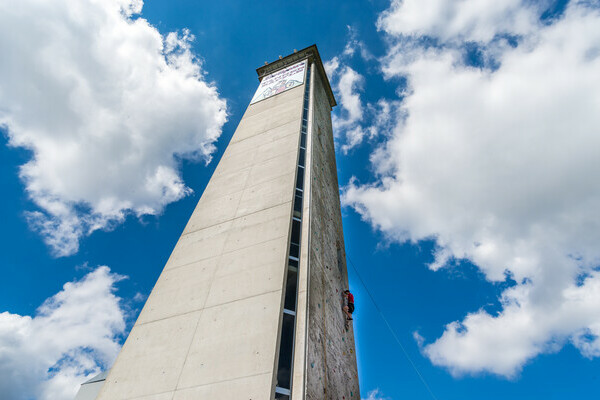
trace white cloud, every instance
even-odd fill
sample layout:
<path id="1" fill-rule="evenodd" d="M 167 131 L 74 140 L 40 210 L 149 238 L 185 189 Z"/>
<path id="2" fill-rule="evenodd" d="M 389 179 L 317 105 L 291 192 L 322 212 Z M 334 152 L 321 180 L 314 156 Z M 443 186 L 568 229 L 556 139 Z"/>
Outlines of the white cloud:
<path id="1" fill-rule="evenodd" d="M 470 314 L 461 322 L 455 322 L 448 324 L 442 337 L 433 343 L 425 347 L 424 351 L 434 364 L 447 366 L 455 374 L 471 371 L 487 370 L 500 375 L 513 376 L 524 362 L 539 353 L 558 351 L 568 339 L 580 350 L 583 355 L 590 358 L 600 356 L 600 319 L 597 314 L 600 307 L 600 273 L 594 273 L 579 286 L 573 282 L 564 284 L 552 284 L 548 287 L 542 287 L 534 280 L 529 284 L 519 285 L 504 292 L 502 299 L 503 311 L 499 316 L 493 316 L 481 310 Z M 557 289 L 558 293 L 542 293 Z"/>
<path id="2" fill-rule="evenodd" d="M 344 203 L 353 206 L 366 220 L 398 241 L 418 241 L 435 237 L 438 247 L 432 269 L 441 268 L 453 259 L 467 259 L 476 264 L 490 281 L 503 281 L 509 276 L 518 283 L 502 293 L 500 313 L 492 315 L 482 309 L 468 314 L 462 322 L 451 322 L 441 337 L 423 348 L 434 364 L 446 367 L 455 374 L 489 372 L 505 376 L 517 375 L 526 362 L 542 352 L 553 352 L 571 341 L 587 358 L 600 356 L 600 316 L 599 277 L 600 207 L 600 136 L 596 135 L 600 120 L 600 12 L 579 1 L 571 2 L 563 16 L 543 25 L 538 21 L 540 10 L 515 2 L 500 2 L 481 13 L 471 10 L 462 16 L 465 7 L 475 7 L 478 2 L 420 1 L 418 10 L 411 1 L 397 2 L 380 18 L 380 27 L 388 32 L 391 45 L 383 67 L 387 76 L 406 76 L 409 86 L 401 105 L 399 123 L 392 137 L 370 157 L 381 175 L 369 185 L 352 181 L 345 190 Z M 522 35 L 518 46 L 494 46 L 497 69 L 477 68 L 463 64 L 461 40 L 478 40 L 483 48 L 494 34 Z M 441 43 L 441 47 L 422 46 L 419 35 L 435 36 Z M 446 28 L 441 21 L 450 20 Z"/>
<path id="3" fill-rule="evenodd" d="M 341 147 L 342 152 L 345 154 L 351 149 L 359 145 L 363 140 L 366 134 L 361 125 L 357 125 L 350 129 L 345 131 L 345 137 L 346 141 Z"/>
<path id="4" fill-rule="evenodd" d="M 361 98 L 364 88 L 365 78 L 348 64 L 358 48 L 363 59 L 367 61 L 373 58 L 362 42 L 358 41 L 354 30 L 349 26 L 350 38 L 342 54 L 333 58 L 325 63 L 324 66 L 339 103 L 334 112 L 332 119 L 334 133 L 341 142 L 341 149 L 344 154 L 361 144 L 364 140 L 375 137 L 381 134 L 388 135 L 393 128 L 399 108 L 399 101 L 392 101 L 381 98 L 376 104 L 366 103 Z"/>
<path id="5" fill-rule="evenodd" d="M 338 138 L 343 138 L 343 144 L 341 148 L 344 153 L 362 142 L 366 134 L 363 124 L 363 112 L 365 108 L 361 99 L 361 93 L 363 89 L 364 81 L 364 77 L 337 57 L 334 58 L 325 63 L 325 67 L 338 100 L 339 105 L 332 117 L 332 121 L 334 133 Z M 348 46 L 342 56 L 346 56 Z"/>
<path id="6" fill-rule="evenodd" d="M 370 139 L 379 136 L 390 136 L 395 128 L 397 120 L 401 114 L 399 101 L 393 100 L 380 99 L 376 104 L 367 103 L 365 107 L 360 103 L 361 118 L 353 118 L 351 113 L 343 114 L 341 118 L 334 115 L 334 129 L 344 133 L 344 142 L 341 147 L 342 152 L 346 154 L 352 149 L 358 146 L 366 139 Z M 341 96 L 340 102 L 344 101 L 344 96 Z M 355 93 L 355 96 L 359 97 L 359 93 Z M 343 119 L 345 114 L 347 118 Z M 341 107 L 344 108 L 343 102 Z M 358 99 L 359 104 L 361 99 Z"/>
<path id="7" fill-rule="evenodd" d="M 335 129 L 343 129 L 354 125 L 362 120 L 363 114 L 363 106 L 361 101 L 359 91 L 363 89 L 364 78 L 349 66 L 344 66 L 338 73 L 339 75 L 337 80 L 336 91 L 339 97 L 340 105 L 342 109 L 341 116 L 334 116 L 333 123 Z"/>
<path id="8" fill-rule="evenodd" d="M 343 51 L 342 56 L 349 57 L 354 56 L 357 51 L 363 60 L 368 61 L 374 59 L 374 57 L 368 49 L 364 42 L 358 39 L 359 36 L 357 30 L 348 24 L 347 29 L 349 38 Z"/>
<path id="9" fill-rule="evenodd" d="M 208 161 L 226 118 L 226 105 L 213 85 L 206 81 L 200 60 L 191 52 L 190 43 L 193 39 L 189 32 L 161 34 L 144 19 L 131 17 L 141 11 L 141 0 L 61 0 L 50 2 L 24 0 L 17 3 L 0 2 L 0 52 L 4 55 L 0 67 L 0 125 L 8 129 L 9 145 L 31 149 L 32 159 L 21 168 L 20 174 L 30 197 L 41 209 L 27 214 L 31 225 L 39 231 L 58 257 L 77 252 L 79 239 L 98 229 L 109 228 L 129 215 L 158 214 L 168 204 L 190 194 L 178 171 L 178 160 L 183 158 Z"/>
<path id="10" fill-rule="evenodd" d="M 99 267 L 78 281 L 66 283 L 61 291 L 47 300 L 39 308 L 35 316 L 23 316 L 6 312 L 0 313 L 0 391 L 4 400 L 21 400 L 35 398 L 41 400 L 69 400 L 73 399 L 81 383 L 90 377 L 111 365 L 120 349 L 119 339 L 125 329 L 125 313 L 119 304 L 120 299 L 114 295 L 115 283 L 124 278 L 109 271 L 109 267 Z"/>
<path id="11" fill-rule="evenodd" d="M 393 0 L 390 9 L 382 13 L 378 21 L 378 27 L 389 34 L 398 35 L 431 36 L 446 41 L 458 40 L 465 41 L 478 41 L 489 42 L 497 35 L 505 34 L 516 35 L 523 35 L 531 33 L 536 26 L 540 12 L 550 2 L 544 0 L 536 3 L 519 0 L 506 0 L 502 1 L 486 0 L 462 0 L 458 1 L 438 0 Z"/>
<path id="12" fill-rule="evenodd" d="M 373 390 L 368 392 L 367 397 L 362 400 L 386 400 L 389 398 L 383 396 L 379 389 L 375 389 Z"/>
<path id="13" fill-rule="evenodd" d="M 325 62 L 324 64 L 324 68 L 328 77 L 330 81 L 332 81 L 339 67 L 340 63 L 339 58 L 337 57 L 333 57 L 332 59 Z"/>

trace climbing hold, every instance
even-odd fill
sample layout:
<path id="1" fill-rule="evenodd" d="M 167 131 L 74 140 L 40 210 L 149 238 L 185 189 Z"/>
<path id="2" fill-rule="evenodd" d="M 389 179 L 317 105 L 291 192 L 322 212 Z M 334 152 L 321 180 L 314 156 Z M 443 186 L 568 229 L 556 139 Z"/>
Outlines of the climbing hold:
<path id="1" fill-rule="evenodd" d="M 319 304 L 318 302 L 318 308 L 322 307 L 321 306 L 320 302 Z"/>
<path id="2" fill-rule="evenodd" d="M 342 336 L 342 341 L 346 342 L 345 341 L 345 338 L 343 337 Z"/>
<path id="3" fill-rule="evenodd" d="M 311 363 L 311 368 L 314 368 L 314 363 L 315 362 Z"/>

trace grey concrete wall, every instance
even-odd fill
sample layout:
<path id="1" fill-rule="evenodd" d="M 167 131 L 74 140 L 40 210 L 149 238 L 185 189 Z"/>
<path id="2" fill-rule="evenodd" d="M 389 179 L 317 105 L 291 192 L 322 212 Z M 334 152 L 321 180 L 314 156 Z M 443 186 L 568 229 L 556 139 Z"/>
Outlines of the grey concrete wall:
<path id="1" fill-rule="evenodd" d="M 231 141 L 112 368 L 98 398 L 102 400 L 136 399 L 140 400 L 231 399 L 270 399 L 273 392 L 278 338 L 281 316 L 284 281 L 300 129 L 304 86 L 300 86 L 248 107 Z"/>
<path id="2" fill-rule="evenodd" d="M 108 371 L 100 373 L 82 384 L 74 400 L 95 400 L 104 384 Z"/>
<path id="3" fill-rule="evenodd" d="M 313 400 L 322 399 L 360 399 L 353 327 L 346 331 L 344 327 L 345 317 L 342 311 L 343 302 L 342 291 L 347 288 L 348 284 L 337 175 L 331 119 L 331 108 L 319 75 L 315 73 L 313 102 L 312 139 L 310 158 L 311 167 L 310 214 L 308 305 L 308 334 L 306 346 L 306 365 L 305 398 Z"/>

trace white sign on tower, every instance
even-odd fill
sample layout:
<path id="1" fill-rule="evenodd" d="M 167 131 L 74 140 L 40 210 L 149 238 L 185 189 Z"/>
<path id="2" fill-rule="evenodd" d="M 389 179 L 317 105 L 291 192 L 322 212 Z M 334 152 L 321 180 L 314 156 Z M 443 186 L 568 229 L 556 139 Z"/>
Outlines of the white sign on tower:
<path id="1" fill-rule="evenodd" d="M 277 71 L 263 78 L 250 104 L 252 104 L 288 90 L 303 84 L 306 66 L 306 60 Z"/>

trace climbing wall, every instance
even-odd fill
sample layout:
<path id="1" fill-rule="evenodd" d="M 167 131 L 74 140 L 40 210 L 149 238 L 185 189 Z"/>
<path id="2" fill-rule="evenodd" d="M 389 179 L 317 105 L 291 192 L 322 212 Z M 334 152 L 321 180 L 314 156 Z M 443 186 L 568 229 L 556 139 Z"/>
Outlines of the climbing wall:
<path id="1" fill-rule="evenodd" d="M 333 399 L 337 400 L 360 399 L 353 327 L 351 323 L 348 331 L 344 328 L 345 318 L 342 309 L 344 303 L 342 293 L 348 286 L 336 164 L 331 119 L 331 108 L 319 74 L 315 74 L 311 158 L 310 246 L 309 255 L 309 287 L 306 390 L 306 399 Z"/>

